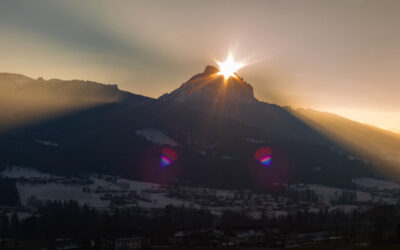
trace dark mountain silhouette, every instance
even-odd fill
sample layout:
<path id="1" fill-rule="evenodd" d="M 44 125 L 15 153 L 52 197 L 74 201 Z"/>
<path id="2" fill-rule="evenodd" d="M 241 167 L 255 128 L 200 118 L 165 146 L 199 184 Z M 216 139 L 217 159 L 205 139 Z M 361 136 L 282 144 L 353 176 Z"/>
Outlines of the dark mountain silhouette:
<path id="1" fill-rule="evenodd" d="M 329 145 L 336 147 L 339 151 L 344 150 L 350 154 L 350 158 L 356 156 L 365 161 L 378 165 L 380 170 L 393 172 L 400 163 L 400 140 L 396 134 L 368 125 L 355 122 L 337 115 L 312 110 L 284 108 L 276 105 L 258 101 L 254 97 L 252 87 L 241 78 L 237 76 L 225 82 L 222 76 L 216 75 L 219 70 L 211 66 L 207 66 L 204 72 L 193 77 L 179 88 L 170 93 L 160 97 L 162 101 L 174 102 L 199 111 L 236 120 L 251 126 L 256 127 L 268 133 L 271 139 L 275 137 L 279 140 L 296 141 Z M 229 98 L 231 100 L 209 98 L 216 95 Z M 214 84 L 220 87 L 215 89 Z M 224 94 L 225 92 L 235 94 Z"/>
<path id="2" fill-rule="evenodd" d="M 29 124 L 52 117 L 92 107 L 109 103 L 124 103 L 134 105 L 150 101 L 151 98 L 146 97 L 119 90 L 117 85 L 107 85 L 89 81 L 72 80 L 68 81 L 64 81 L 56 79 L 46 80 L 40 78 L 34 79 L 18 74 L 0 73 L 0 131 L 17 126 L 25 124 Z"/>
<path id="3" fill-rule="evenodd" d="M 252 87 L 238 76 L 225 81 L 222 76 L 216 75 L 216 68 L 208 66 L 204 72 L 194 76 L 176 90 L 157 99 L 153 99 L 128 93 L 120 90 L 114 85 L 105 85 L 88 81 L 34 80 L 18 75 L 7 75 L 2 85 L 11 85 L 17 82 L 23 82 L 5 94 L 9 99 L 1 102 L 2 124 L 10 124 L 3 118 L 14 112 L 14 120 L 20 118 L 18 125 L 5 127 L 0 134 L 0 165 L 20 165 L 37 168 L 49 172 L 72 175 L 94 172 L 116 174 L 134 179 L 164 183 L 183 182 L 225 188 L 276 188 L 278 183 L 304 182 L 344 187 L 352 187 L 351 179 L 358 176 L 368 176 L 379 174 L 381 169 L 390 163 L 378 156 L 372 161 L 368 158 L 363 158 L 361 152 L 365 150 L 355 142 L 361 138 L 373 135 L 374 140 L 391 149 L 396 149 L 400 140 L 383 131 L 336 116 L 332 117 L 325 113 L 309 115 L 311 111 L 298 111 L 259 101 L 254 98 Z M 139 133 L 144 129 L 159 130 L 177 142 L 179 146 L 158 145 Z M 161 147 L 170 147 L 180 157 L 168 168 L 160 168 Z M 263 146 L 272 149 L 272 164 L 267 167 L 260 164 L 252 155 Z M 344 145 L 337 137 L 347 129 L 345 139 L 354 143 Z M 14 98 L 19 98 L 27 103 L 15 109 Z M 40 141 L 52 141 L 58 146 L 43 145 Z M 326 134 L 326 129 L 337 130 L 336 134 Z M 29 112 L 33 117 L 28 123 L 26 116 Z M 37 101 L 35 112 L 30 111 Z M 45 109 L 56 105 L 57 109 Z M 372 142 L 363 140 L 363 144 Z M 352 140 L 351 133 L 356 135 Z"/>

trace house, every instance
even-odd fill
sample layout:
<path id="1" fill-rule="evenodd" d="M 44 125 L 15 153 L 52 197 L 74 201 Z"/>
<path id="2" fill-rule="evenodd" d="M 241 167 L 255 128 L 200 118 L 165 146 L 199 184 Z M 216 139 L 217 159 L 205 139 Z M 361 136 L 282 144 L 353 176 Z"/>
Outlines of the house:
<path id="1" fill-rule="evenodd" d="M 182 229 L 175 232 L 168 242 L 173 245 L 184 246 L 212 246 L 216 247 L 221 246 L 259 246 L 278 247 L 284 245 L 284 238 L 281 233 L 277 228 L 266 228 L 262 226 L 243 226 L 239 227 L 211 228 Z"/>
<path id="2" fill-rule="evenodd" d="M 133 230 L 122 231 L 116 231 L 108 232 L 103 235 L 100 240 L 100 249 L 105 250 L 133 250 L 146 249 L 150 247 L 150 239 Z"/>
<path id="3" fill-rule="evenodd" d="M 52 246 L 51 248 L 55 250 L 79 250 L 84 249 L 82 245 L 82 244 L 75 240 L 71 239 L 56 239 L 52 242 Z"/>
<path id="4" fill-rule="evenodd" d="M 209 245 L 211 233 L 211 230 L 207 228 L 192 228 L 188 229 L 182 229 L 175 232 L 172 237 L 169 238 L 169 240 L 170 244 L 174 245 L 185 246 L 204 246 Z"/>
<path id="5" fill-rule="evenodd" d="M 229 231 L 230 241 L 234 243 L 235 245 L 240 246 L 260 245 L 265 241 L 267 233 L 262 227 L 235 227 L 237 228 L 232 228 L 227 231 Z"/>
<path id="6" fill-rule="evenodd" d="M 284 245 L 284 240 L 282 235 L 279 230 L 280 229 L 274 228 L 268 228 L 261 226 L 241 226 L 239 227 L 232 227 L 223 229 L 225 236 L 225 241 L 233 244 L 237 246 L 264 246 L 275 247 Z"/>
<path id="7" fill-rule="evenodd" d="M 100 245 L 102 250 L 132 250 L 145 249 L 149 247 L 150 246 L 150 242 L 147 238 L 140 236 L 135 236 L 131 237 L 105 237 L 101 239 Z"/>

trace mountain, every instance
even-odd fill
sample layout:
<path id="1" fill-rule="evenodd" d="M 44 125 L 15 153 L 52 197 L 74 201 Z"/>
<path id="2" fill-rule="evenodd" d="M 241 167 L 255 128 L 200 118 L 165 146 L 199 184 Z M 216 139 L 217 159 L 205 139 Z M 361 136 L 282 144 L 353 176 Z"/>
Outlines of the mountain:
<path id="1" fill-rule="evenodd" d="M 0 130 L 42 120 L 46 118 L 77 111 L 88 108 L 111 103 L 128 103 L 133 105 L 150 101 L 151 98 L 146 97 L 119 90 L 117 85 L 107 85 L 89 81 L 74 80 L 64 81 L 56 79 L 46 80 L 42 78 L 34 79 L 18 74 L 0 73 Z"/>
<path id="2" fill-rule="evenodd" d="M 325 142 L 324 138 L 317 136 L 313 130 L 280 106 L 258 101 L 254 96 L 253 87 L 240 77 L 236 75 L 225 80 L 223 76 L 218 74 L 218 69 L 212 66 L 207 66 L 203 72 L 195 75 L 177 89 L 160 97 L 157 99 L 165 105 L 176 106 L 180 106 L 207 114 L 208 115 L 231 119 L 262 130 L 267 133 L 270 139 L 289 140 L 314 141 Z"/>
<path id="3" fill-rule="evenodd" d="M 168 94 L 161 96 L 159 100 L 180 103 L 190 108 L 210 114 L 229 118 L 266 131 L 271 139 L 278 136 L 278 140 L 297 141 L 329 145 L 338 147 L 366 161 L 373 162 L 382 170 L 393 172 L 400 163 L 400 141 L 398 136 L 394 133 L 363 124 L 332 114 L 312 110 L 284 108 L 254 99 L 252 86 L 238 76 L 232 77 L 225 81 L 223 76 L 217 75 L 218 69 L 212 66 L 207 66 L 203 73 L 197 74 L 179 88 Z"/>
<path id="4" fill-rule="evenodd" d="M 33 79 L 26 76 L 20 74 L 6 73 L 0 73 L 0 89 L 3 91 L 8 90 L 15 89 L 23 85 L 32 81 L 33 81 Z"/>
<path id="5" fill-rule="evenodd" d="M 359 153 L 367 147 L 374 148 L 379 141 L 379 146 L 395 152 L 400 140 L 383 131 L 336 116 L 304 110 L 293 110 L 254 99 L 252 86 L 238 76 L 226 80 L 218 74 L 215 67 L 209 66 L 202 72 L 192 77 L 177 89 L 156 99 L 144 97 L 119 90 L 116 86 L 77 80 L 72 81 L 32 79 L 17 75 L 0 75 L 0 84 L 14 87 L 1 100 L 1 110 L 6 110 L 5 116 L 13 117 L 14 126 L 2 118 L 3 124 L 10 125 L 0 131 L 0 166 L 17 165 L 37 168 L 47 172 L 71 175 L 94 172 L 116 174 L 134 179 L 162 183 L 182 182 L 221 188 L 275 188 L 277 183 L 294 183 L 301 182 L 351 188 L 355 177 L 381 175 L 382 169 L 392 164 L 382 159 L 388 157 L 376 154 L 373 160 Z M 271 153 L 272 163 L 266 167 L 255 158 L 260 149 Z M 160 160 L 166 147 L 175 160 L 166 167 L 161 167 Z M 25 105 L 17 106 L 16 97 Z M 363 138 L 372 138 L 355 143 Z M 168 145 L 162 142 L 175 142 Z"/>
<path id="6" fill-rule="evenodd" d="M 246 82 L 241 78 L 237 76 L 226 79 L 222 75 L 218 75 L 219 70 L 216 67 L 208 65 L 202 73 L 197 74 L 184 83 L 177 89 L 168 94 L 163 95 L 159 99 L 162 101 L 185 102 L 200 102 L 223 103 L 234 103 L 249 104 L 258 102 L 254 95 L 252 86 Z"/>
<path id="7" fill-rule="evenodd" d="M 77 103 L 101 103 L 124 102 L 131 102 L 133 103 L 150 100 L 151 98 L 133 94 L 119 89 L 117 85 L 109 84 L 107 85 L 91 81 L 73 80 L 64 81 L 57 79 L 44 80 L 43 78 L 33 79 L 20 74 L 0 73 L 0 89 L 2 90 L 1 94 L 4 96 L 8 96 L 28 98 L 33 95 L 31 99 L 36 98 L 53 99 L 53 105 L 65 101 L 69 101 Z"/>

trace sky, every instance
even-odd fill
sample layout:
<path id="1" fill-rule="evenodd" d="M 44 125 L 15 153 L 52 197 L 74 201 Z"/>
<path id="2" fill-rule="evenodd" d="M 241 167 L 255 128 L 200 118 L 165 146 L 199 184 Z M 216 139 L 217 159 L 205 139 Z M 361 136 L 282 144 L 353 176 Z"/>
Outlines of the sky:
<path id="1" fill-rule="evenodd" d="M 400 1 L 335 0 L 258 1 L 254 0 L 238 1 L 184 1 L 130 1 L 74 0 L 66 1 L 40 0 L 34 1 L 0 0 L 0 72 L 12 72 L 34 77 L 89 80 L 118 85 L 121 89 L 155 98 L 178 87 L 193 75 L 203 71 L 206 65 L 217 65 L 216 60 L 223 61 L 231 51 L 236 59 L 247 64 L 236 72 L 254 87 L 256 97 L 262 101 L 331 112 L 356 120 L 400 133 L 400 14 Z"/>

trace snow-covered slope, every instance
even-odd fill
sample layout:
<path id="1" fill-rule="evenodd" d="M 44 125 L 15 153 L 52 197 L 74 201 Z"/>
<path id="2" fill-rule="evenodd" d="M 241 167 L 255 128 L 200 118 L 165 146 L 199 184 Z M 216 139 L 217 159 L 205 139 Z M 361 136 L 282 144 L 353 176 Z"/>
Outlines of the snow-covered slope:
<path id="1" fill-rule="evenodd" d="M 4 171 L 0 173 L 1 176 L 11 178 L 19 178 L 23 177 L 28 178 L 36 178 L 34 177 L 43 178 L 50 178 L 52 175 L 45 173 L 43 173 L 35 169 L 17 166 L 8 166 Z"/>

